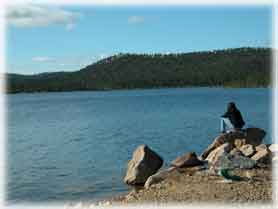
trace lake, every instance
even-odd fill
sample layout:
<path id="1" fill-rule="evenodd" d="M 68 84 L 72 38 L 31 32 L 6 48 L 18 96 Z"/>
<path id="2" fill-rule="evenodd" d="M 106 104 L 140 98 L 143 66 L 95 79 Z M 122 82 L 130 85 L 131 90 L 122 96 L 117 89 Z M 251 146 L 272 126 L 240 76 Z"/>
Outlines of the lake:
<path id="1" fill-rule="evenodd" d="M 7 159 L 7 177 L 6 181 L 7 201 L 12 202 L 58 201 L 71 200 L 95 200 L 109 197 L 123 193 L 129 189 L 122 181 L 126 171 L 127 162 L 138 145 L 147 144 L 164 159 L 164 166 L 168 166 L 170 162 L 178 156 L 189 151 L 195 151 L 198 155 L 206 148 L 219 133 L 220 122 L 219 117 L 225 112 L 227 103 L 232 101 L 236 103 L 248 125 L 262 128 L 267 131 L 265 143 L 271 143 L 271 90 L 263 88 L 241 89 L 209 88 L 174 88 L 172 89 L 135 90 L 100 91 L 51 93 L 16 94 L 7 96 L 7 141 L 6 145 Z"/>

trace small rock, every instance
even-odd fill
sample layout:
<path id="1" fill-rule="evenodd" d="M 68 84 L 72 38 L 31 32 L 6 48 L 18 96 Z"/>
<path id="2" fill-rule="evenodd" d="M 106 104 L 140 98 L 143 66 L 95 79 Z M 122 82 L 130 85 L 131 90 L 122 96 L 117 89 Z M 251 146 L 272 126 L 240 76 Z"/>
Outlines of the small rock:
<path id="1" fill-rule="evenodd" d="M 147 146 L 145 145 L 141 145 L 134 151 L 132 159 L 129 161 L 126 175 L 124 179 L 125 183 L 134 185 L 135 184 L 144 184 L 148 178 L 150 176 L 157 172 L 157 170 L 161 167 L 163 163 L 163 159 L 156 153 Z"/>
<path id="2" fill-rule="evenodd" d="M 235 148 L 231 150 L 230 153 L 232 155 L 242 155 L 243 157 L 243 153 L 237 148 Z"/>
<path id="3" fill-rule="evenodd" d="M 255 153 L 255 155 L 254 155 L 250 158 L 256 161 L 256 162 L 261 163 L 267 164 L 271 162 L 272 161 L 271 157 L 272 157 L 271 153 L 268 149 L 265 149 L 261 150 Z"/>
<path id="4" fill-rule="evenodd" d="M 246 170 L 245 175 L 248 179 L 252 179 L 254 175 L 254 174 L 249 171 L 247 171 Z"/>
<path id="5" fill-rule="evenodd" d="M 135 197 L 134 193 L 130 192 L 132 193 L 130 193 L 127 195 L 125 197 L 126 200 L 129 201 L 133 199 L 135 199 L 136 195 Z"/>
<path id="6" fill-rule="evenodd" d="M 203 162 L 199 160 L 195 152 L 189 152 L 191 153 L 187 153 L 182 156 L 178 157 L 173 161 L 171 163 L 172 166 L 181 168 L 185 167 L 189 167 L 203 165 Z"/>
<path id="7" fill-rule="evenodd" d="M 240 147 L 240 151 L 247 157 L 251 157 L 255 152 L 255 150 L 253 146 L 249 144 L 246 144 Z"/>
<path id="8" fill-rule="evenodd" d="M 235 147 L 239 149 L 244 145 L 246 144 L 246 139 L 235 139 L 234 143 Z"/>
<path id="9" fill-rule="evenodd" d="M 273 153 L 277 153 L 278 151 L 278 144 L 272 144 L 267 148 Z"/>

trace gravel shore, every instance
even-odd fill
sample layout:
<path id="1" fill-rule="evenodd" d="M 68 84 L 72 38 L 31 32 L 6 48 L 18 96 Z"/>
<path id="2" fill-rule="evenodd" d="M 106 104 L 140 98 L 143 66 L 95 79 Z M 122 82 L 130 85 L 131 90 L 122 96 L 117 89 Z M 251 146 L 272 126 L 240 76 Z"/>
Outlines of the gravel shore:
<path id="1" fill-rule="evenodd" d="M 124 204 L 137 204 L 146 203 L 151 204 L 180 203 L 184 202 L 189 203 L 202 203 L 200 202 L 209 203 L 255 203 L 272 204 L 272 168 L 257 168 L 248 170 L 237 169 L 233 171 L 233 174 L 240 176 L 243 180 L 230 182 L 225 180 L 220 176 L 210 174 L 205 170 L 178 169 L 173 172 L 170 177 L 159 183 L 154 185 L 147 189 L 143 188 L 139 188 L 132 190 L 129 194 L 99 203 L 100 204 L 113 205 Z"/>

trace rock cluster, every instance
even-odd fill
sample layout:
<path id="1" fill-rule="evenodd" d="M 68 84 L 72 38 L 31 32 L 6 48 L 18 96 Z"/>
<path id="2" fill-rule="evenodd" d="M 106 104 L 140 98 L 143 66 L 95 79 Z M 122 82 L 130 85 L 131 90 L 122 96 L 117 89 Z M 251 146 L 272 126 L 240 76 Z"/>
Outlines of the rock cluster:
<path id="1" fill-rule="evenodd" d="M 226 168 L 231 169 L 238 168 L 249 169 L 254 167 L 260 163 L 267 164 L 271 163 L 272 157 L 272 153 L 269 147 L 271 145 L 262 144 L 262 141 L 265 135 L 266 134 L 264 130 L 257 128 L 250 128 L 245 130 L 236 132 L 222 134 L 216 138 L 212 144 L 201 154 L 201 158 L 209 163 L 211 168 Z"/>
<path id="2" fill-rule="evenodd" d="M 208 146 L 208 147 L 201 155 L 202 159 L 206 159 L 210 152 L 221 145 L 225 143 L 229 143 L 237 148 L 241 147 L 242 145 L 249 144 L 255 147 L 261 144 L 263 139 L 266 134 L 267 133 L 263 130 L 258 128 L 247 128 L 247 129 L 240 131 L 238 131 L 227 133 L 222 134 L 215 138 L 215 139 L 212 144 Z"/>
<path id="3" fill-rule="evenodd" d="M 264 130 L 257 128 L 247 128 L 247 129 L 239 131 L 221 134 L 217 137 L 215 139 L 199 157 L 193 152 L 186 153 L 172 161 L 170 167 L 162 170 L 158 171 L 162 166 L 163 160 L 160 156 L 146 145 L 141 145 L 134 151 L 132 159 L 129 161 L 126 175 L 124 179 L 125 183 L 133 185 L 140 184 L 147 188 L 154 184 L 158 183 L 169 177 L 172 172 L 176 172 L 180 169 L 185 169 L 201 167 L 206 168 L 208 165 L 209 171 L 216 172 L 218 168 L 233 169 L 250 169 L 256 166 L 269 166 L 272 160 L 273 153 L 277 151 L 277 145 L 271 145 L 263 144 L 262 141 L 266 133 Z"/>

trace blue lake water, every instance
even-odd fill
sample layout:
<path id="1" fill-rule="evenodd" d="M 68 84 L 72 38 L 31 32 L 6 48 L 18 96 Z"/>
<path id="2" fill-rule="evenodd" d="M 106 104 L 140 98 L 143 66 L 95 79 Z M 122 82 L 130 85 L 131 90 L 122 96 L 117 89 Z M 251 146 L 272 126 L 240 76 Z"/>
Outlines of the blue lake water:
<path id="1" fill-rule="evenodd" d="M 226 109 L 226 104 L 232 100 L 236 103 L 248 125 L 260 127 L 267 131 L 266 143 L 271 141 L 271 89 L 253 88 L 249 89 L 199 88 L 178 88 L 176 89 L 130 90 L 95 92 L 37 93 L 31 94 L 16 94 L 7 96 L 7 177 L 7 201 L 52 201 L 98 199 L 113 196 L 127 191 L 128 187 L 122 182 L 126 169 L 126 165 L 136 147 L 141 144 L 147 144 L 164 158 L 164 165 L 166 166 L 179 155 L 189 151 L 194 151 L 200 154 L 219 133 L 219 116 L 223 114 Z"/>

